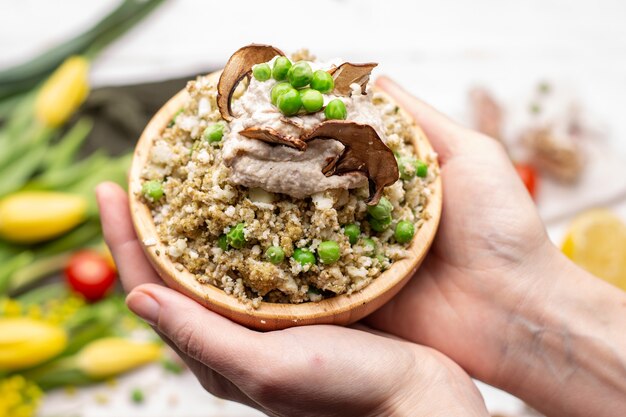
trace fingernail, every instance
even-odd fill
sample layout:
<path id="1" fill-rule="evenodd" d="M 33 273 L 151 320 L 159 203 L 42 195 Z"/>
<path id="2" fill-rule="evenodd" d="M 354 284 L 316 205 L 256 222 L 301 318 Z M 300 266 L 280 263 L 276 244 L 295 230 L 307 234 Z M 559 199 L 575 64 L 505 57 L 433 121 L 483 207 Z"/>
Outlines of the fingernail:
<path id="1" fill-rule="evenodd" d="M 152 325 L 156 326 L 158 321 L 159 316 L 160 306 L 156 299 L 142 291 L 133 291 L 127 296 L 126 302 L 129 309 L 148 323 Z"/>
<path id="2" fill-rule="evenodd" d="M 108 184 L 105 182 L 98 184 L 95 189 L 95 193 L 97 202 L 99 206 L 101 206 L 106 202 L 108 190 Z"/>
<path id="3" fill-rule="evenodd" d="M 97 194 L 102 194 L 106 193 L 107 186 L 108 186 L 107 182 L 102 182 L 98 184 L 97 184 L 95 188 L 96 195 Z"/>

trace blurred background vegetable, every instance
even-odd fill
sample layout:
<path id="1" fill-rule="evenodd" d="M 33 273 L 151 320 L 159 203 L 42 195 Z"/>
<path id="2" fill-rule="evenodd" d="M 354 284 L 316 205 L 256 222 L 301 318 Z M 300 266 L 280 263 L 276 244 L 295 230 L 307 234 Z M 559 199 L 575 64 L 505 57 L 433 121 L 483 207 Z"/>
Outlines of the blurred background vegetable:
<path id="1" fill-rule="evenodd" d="M 95 124 L 90 117 L 74 117 L 90 93 L 89 74 L 94 59 L 101 50 L 154 9 L 163 0 L 124 0 L 119 6 L 92 28 L 26 63 L 0 71 L 0 417 L 28 417 L 35 414 L 42 398 L 42 390 L 93 383 L 118 375 L 162 358 L 160 341 L 133 341 L 135 333 L 147 327 L 128 313 L 121 295 L 114 293 L 116 270 L 102 240 L 93 187 L 107 179 L 124 185 L 131 154 L 111 156 L 100 150 L 84 156 L 83 146 Z M 58 272 L 65 270 L 66 279 L 58 282 Z"/>
<path id="2" fill-rule="evenodd" d="M 19 243 L 37 243 L 55 237 L 72 229 L 85 220 L 86 216 L 87 203 L 85 197 L 58 192 L 32 191 L 23 191 L 14 193 L 0 201 L 0 236 L 9 241 Z"/>
<path id="3" fill-rule="evenodd" d="M 70 287 L 89 301 L 95 301 L 102 298 L 113 289 L 116 275 L 116 270 L 103 255 L 93 250 L 83 250 L 72 255 L 68 261 L 65 270 L 65 276 Z"/>
<path id="4" fill-rule="evenodd" d="M 67 334 L 63 329 L 39 320 L 23 317 L 15 318 L 0 318 L 0 371 L 13 371 L 31 367 L 47 360 L 57 355 L 64 350 L 67 345 Z"/>
<path id="5" fill-rule="evenodd" d="M 39 287 L 14 299 L 4 299 L 0 307 L 0 372 L 11 377 L 15 371 L 42 389 L 47 390 L 59 387 L 89 384 L 118 375 L 162 358 L 161 342 L 153 336 L 154 341 L 137 341 L 132 339 L 133 333 L 147 326 L 132 315 L 125 307 L 123 296 L 113 295 L 99 302 L 89 304 L 80 296 L 73 293 L 61 282 Z"/>

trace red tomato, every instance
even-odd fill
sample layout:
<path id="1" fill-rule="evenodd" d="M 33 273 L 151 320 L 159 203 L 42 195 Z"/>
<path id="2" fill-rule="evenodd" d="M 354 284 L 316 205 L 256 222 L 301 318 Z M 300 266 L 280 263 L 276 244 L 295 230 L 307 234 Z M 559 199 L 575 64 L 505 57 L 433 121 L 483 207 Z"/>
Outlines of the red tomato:
<path id="1" fill-rule="evenodd" d="M 116 273 L 114 268 L 110 264 L 102 255 L 95 251 L 85 250 L 76 253 L 72 255 L 65 270 L 65 274 L 68 284 L 77 292 L 81 294 L 89 301 L 96 301 L 104 297 L 112 288 L 115 282 Z"/>
<path id="2" fill-rule="evenodd" d="M 538 180 L 537 172 L 533 166 L 523 163 L 516 163 L 515 166 L 518 174 L 522 180 L 525 186 L 533 199 L 535 199 Z"/>

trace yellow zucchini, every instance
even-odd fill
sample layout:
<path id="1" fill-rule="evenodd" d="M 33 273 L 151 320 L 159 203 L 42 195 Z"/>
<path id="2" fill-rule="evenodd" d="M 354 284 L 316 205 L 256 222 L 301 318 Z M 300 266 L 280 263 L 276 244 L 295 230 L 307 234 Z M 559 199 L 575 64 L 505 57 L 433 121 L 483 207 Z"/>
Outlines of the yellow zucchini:
<path id="1" fill-rule="evenodd" d="M 44 362 L 60 354 L 67 345 L 67 335 L 64 329 L 39 320 L 23 317 L 14 317 L 10 318 L 0 318 L 0 371 L 12 371 L 31 367 Z"/>
<path id="2" fill-rule="evenodd" d="M 11 194 L 0 201 L 0 237 L 13 242 L 22 243 L 34 243 L 47 240 L 67 232 L 85 220 L 87 213 L 88 204 L 85 198 L 81 196 L 57 192 L 39 191 L 24 191 Z"/>

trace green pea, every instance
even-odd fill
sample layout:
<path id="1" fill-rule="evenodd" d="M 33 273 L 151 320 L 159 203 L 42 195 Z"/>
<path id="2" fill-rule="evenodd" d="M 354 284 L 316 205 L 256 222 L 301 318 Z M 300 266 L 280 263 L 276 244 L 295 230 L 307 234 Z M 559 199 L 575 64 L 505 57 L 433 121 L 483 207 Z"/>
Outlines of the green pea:
<path id="1" fill-rule="evenodd" d="M 287 79 L 293 87 L 298 88 L 304 87 L 308 85 L 311 81 L 313 76 L 313 72 L 311 66 L 307 62 L 301 61 L 293 65 L 289 70 L 287 74 Z"/>
<path id="2" fill-rule="evenodd" d="M 275 84 L 272 88 L 270 93 L 271 99 L 271 103 L 276 106 L 278 97 L 285 92 L 293 89 L 293 87 L 287 81 L 283 81 Z"/>
<path id="3" fill-rule="evenodd" d="M 375 241 L 373 239 L 369 238 L 364 238 L 363 241 L 363 245 L 365 249 L 365 254 L 368 256 L 373 256 L 376 254 L 377 250 L 377 245 Z"/>
<path id="4" fill-rule="evenodd" d="M 271 69 L 268 63 L 263 63 L 252 66 L 253 77 L 259 81 L 266 81 L 271 78 Z"/>
<path id="5" fill-rule="evenodd" d="M 329 102 L 325 108 L 324 112 L 326 119 L 331 120 L 345 120 L 347 116 L 347 110 L 345 104 L 339 99 L 334 99 Z"/>
<path id="6" fill-rule="evenodd" d="M 295 260 L 303 266 L 308 265 L 312 265 L 316 263 L 316 259 L 314 254 L 310 250 L 303 248 L 296 248 L 292 256 L 294 260 Z"/>
<path id="7" fill-rule="evenodd" d="M 354 245 L 357 241 L 361 231 L 359 226 L 355 224 L 349 224 L 344 227 L 344 233 L 348 238 L 351 245 Z"/>
<path id="8" fill-rule="evenodd" d="M 323 105 L 323 96 L 319 91 L 308 88 L 307 89 L 301 90 L 300 93 L 303 108 L 309 113 L 313 113 L 318 111 L 322 109 Z"/>
<path id="9" fill-rule="evenodd" d="M 282 113 L 287 116 L 291 116 L 297 114 L 302 106 L 302 102 L 300 94 L 298 90 L 292 88 L 292 89 L 283 93 L 278 97 L 277 102 L 277 106 Z"/>
<path id="10" fill-rule="evenodd" d="M 376 232 L 382 232 L 386 230 L 390 225 L 392 220 L 391 216 L 381 219 L 377 219 L 370 216 L 369 215 L 368 220 L 371 228 Z"/>
<path id="11" fill-rule="evenodd" d="M 402 244 L 407 243 L 411 241 L 414 235 L 415 229 L 413 223 L 409 221 L 404 220 L 397 223 L 394 234 L 394 236 L 397 242 L 402 243 Z"/>
<path id="12" fill-rule="evenodd" d="M 279 81 L 286 80 L 288 72 L 292 65 L 288 58 L 282 56 L 278 56 L 275 61 L 273 65 L 272 76 L 275 80 Z"/>
<path id="13" fill-rule="evenodd" d="M 321 262 L 325 264 L 331 264 L 339 260 L 341 253 L 340 248 L 338 243 L 334 241 L 324 241 L 318 246 L 317 251 L 318 256 Z"/>
<path id="14" fill-rule="evenodd" d="M 428 165 L 425 163 L 419 160 L 417 162 L 417 176 L 421 178 L 425 178 L 427 176 L 428 172 Z"/>
<path id="15" fill-rule="evenodd" d="M 322 93 L 328 93 L 334 89 L 334 80 L 331 75 L 327 72 L 322 70 L 318 70 L 313 73 L 313 76 L 310 84 L 312 88 Z"/>
<path id="16" fill-rule="evenodd" d="M 419 177 L 426 177 L 428 172 L 428 166 L 423 162 L 411 156 L 397 156 L 397 161 L 401 179 L 407 181 L 411 179 L 417 175 Z"/>
<path id="17" fill-rule="evenodd" d="M 131 396 L 131 398 L 134 403 L 138 404 L 143 403 L 145 398 L 144 395 L 143 391 L 138 388 L 136 388 L 132 391 Z"/>
<path id="18" fill-rule="evenodd" d="M 266 259 L 273 264 L 279 264 L 283 262 L 285 255 L 284 251 L 283 250 L 280 246 L 271 246 L 266 249 L 265 255 Z"/>
<path id="19" fill-rule="evenodd" d="M 142 186 L 142 193 L 145 198 L 153 202 L 157 202 L 163 197 L 164 193 L 161 182 L 156 180 L 145 182 Z"/>
<path id="20" fill-rule="evenodd" d="M 203 135 L 204 139 L 210 143 L 214 144 L 221 141 L 223 137 L 224 132 L 223 131 L 224 127 L 223 123 L 219 122 L 220 123 L 215 123 L 210 125 L 204 130 Z"/>
<path id="21" fill-rule="evenodd" d="M 231 228 L 231 229 L 226 235 L 228 245 L 236 249 L 240 249 L 245 246 L 246 241 L 244 233 L 245 223 L 238 223 L 235 227 Z"/>
<path id="22" fill-rule="evenodd" d="M 381 197 L 377 205 L 367 207 L 367 213 L 375 219 L 380 220 L 386 219 L 391 217 L 391 213 L 393 209 L 393 206 L 389 200 L 385 197 Z"/>
<path id="23" fill-rule="evenodd" d="M 218 247 L 224 251 L 227 251 L 228 249 L 228 245 L 227 236 L 224 234 L 223 234 L 219 236 L 218 241 Z"/>

